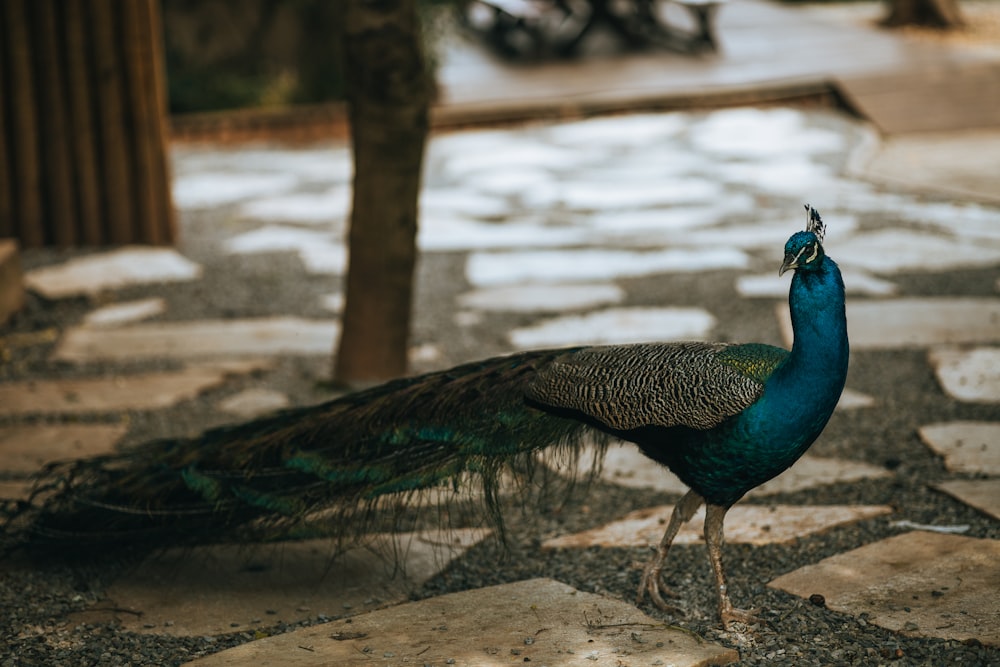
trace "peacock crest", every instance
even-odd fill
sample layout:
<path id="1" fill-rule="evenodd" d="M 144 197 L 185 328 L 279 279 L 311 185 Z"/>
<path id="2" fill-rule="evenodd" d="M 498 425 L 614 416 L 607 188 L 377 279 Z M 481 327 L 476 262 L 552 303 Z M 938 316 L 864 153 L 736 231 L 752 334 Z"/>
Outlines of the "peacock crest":
<path id="1" fill-rule="evenodd" d="M 825 225 L 818 211 L 809 204 L 805 204 L 805 208 L 807 212 L 807 221 L 805 231 L 813 233 L 822 245 L 825 233 Z"/>

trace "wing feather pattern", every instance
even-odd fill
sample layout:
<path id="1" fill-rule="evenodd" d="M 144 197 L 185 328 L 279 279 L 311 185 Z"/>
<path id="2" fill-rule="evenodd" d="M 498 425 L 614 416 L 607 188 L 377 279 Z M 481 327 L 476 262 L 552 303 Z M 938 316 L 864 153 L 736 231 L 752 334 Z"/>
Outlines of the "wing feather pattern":
<path id="1" fill-rule="evenodd" d="M 671 427 L 681 425 L 702 430 L 711 428 L 744 410 L 761 396 L 766 380 L 788 354 L 785 350 L 767 345 L 739 345 L 720 343 L 685 342 L 588 347 L 568 353 L 555 359 L 540 370 L 528 388 L 528 398 L 542 405 L 578 411 L 613 429 L 625 431 L 645 426 Z"/>

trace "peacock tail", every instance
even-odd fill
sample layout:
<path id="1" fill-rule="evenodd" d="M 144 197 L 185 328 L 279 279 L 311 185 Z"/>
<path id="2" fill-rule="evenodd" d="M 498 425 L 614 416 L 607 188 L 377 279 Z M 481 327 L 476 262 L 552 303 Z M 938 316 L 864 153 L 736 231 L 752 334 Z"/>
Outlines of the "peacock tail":
<path id="1" fill-rule="evenodd" d="M 473 488 L 489 518 L 502 530 L 498 489 L 503 470 L 518 470 L 517 480 L 529 479 L 538 462 L 533 454 L 543 448 L 561 448 L 571 459 L 596 432 L 582 422 L 544 411 L 525 400 L 525 390 L 540 368 L 568 351 L 547 349 L 471 363 L 447 370 L 399 380 L 310 407 L 285 410 L 254 421 L 212 429 L 195 438 L 158 440 L 105 456 L 51 465 L 39 474 L 31 499 L 8 509 L 5 531 L 7 546 L 28 541 L 34 546 L 52 546 L 120 543 L 164 545 L 295 536 L 315 527 L 318 513 L 328 536 L 348 540 L 366 531 L 380 498 L 403 498 L 425 488 L 454 488 L 456 479 Z"/>
<path id="2" fill-rule="evenodd" d="M 251 422 L 212 429 L 195 438 L 153 441 L 115 454 L 48 466 L 39 476 L 32 498 L 9 512 L 5 537 L 47 546 L 119 543 L 180 544 L 233 539 L 272 539 L 299 535 L 325 524 L 324 535 L 349 541 L 370 529 L 380 501 L 395 497 L 405 509 L 414 491 L 469 486 L 493 525 L 503 533 L 499 488 L 504 473 L 524 487 L 532 482 L 540 450 L 562 450 L 563 471 L 575 471 L 584 445 L 596 444 L 594 473 L 609 435 L 640 441 L 630 432 L 641 425 L 708 429 L 743 410 L 761 395 L 764 379 L 788 353 L 768 346 L 686 342 L 533 351 L 466 364 L 452 369 L 399 380 L 310 407 L 287 410 Z"/>

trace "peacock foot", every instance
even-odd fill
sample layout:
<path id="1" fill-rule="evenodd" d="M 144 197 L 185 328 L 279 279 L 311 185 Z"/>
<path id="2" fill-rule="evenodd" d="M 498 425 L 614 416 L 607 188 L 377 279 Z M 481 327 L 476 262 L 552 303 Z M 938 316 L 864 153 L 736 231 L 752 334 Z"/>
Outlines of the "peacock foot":
<path id="1" fill-rule="evenodd" d="M 724 628 L 728 631 L 740 630 L 744 629 L 735 627 L 737 623 L 747 627 L 766 623 L 759 617 L 760 609 L 755 609 L 745 610 L 729 606 L 720 609 L 720 615 Z"/>
<path id="2" fill-rule="evenodd" d="M 665 597 L 676 599 L 681 597 L 665 586 L 662 580 L 662 566 L 654 560 L 643 568 L 643 573 L 637 594 L 636 604 L 640 604 L 647 593 L 651 601 L 656 607 L 664 611 L 683 614 L 682 610 L 677 607 L 666 602 Z"/>

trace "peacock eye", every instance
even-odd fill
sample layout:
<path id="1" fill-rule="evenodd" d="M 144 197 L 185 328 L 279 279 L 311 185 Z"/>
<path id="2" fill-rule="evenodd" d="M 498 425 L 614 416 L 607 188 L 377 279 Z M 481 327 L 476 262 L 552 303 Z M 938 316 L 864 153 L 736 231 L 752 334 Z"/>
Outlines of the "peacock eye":
<path id="1" fill-rule="evenodd" d="M 811 253 L 805 261 L 806 264 L 810 263 L 815 260 L 818 255 L 818 244 L 812 243 L 809 247 Z"/>

